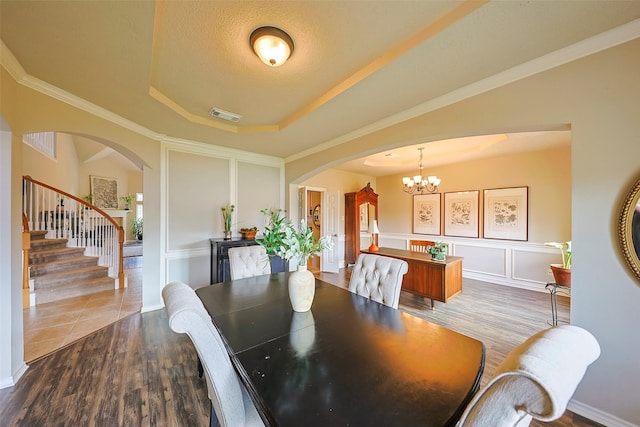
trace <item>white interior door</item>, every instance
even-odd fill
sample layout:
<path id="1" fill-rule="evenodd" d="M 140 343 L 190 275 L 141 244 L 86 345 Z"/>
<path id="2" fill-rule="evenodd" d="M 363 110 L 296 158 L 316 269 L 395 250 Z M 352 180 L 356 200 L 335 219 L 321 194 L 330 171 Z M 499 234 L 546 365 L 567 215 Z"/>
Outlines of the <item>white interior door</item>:
<path id="1" fill-rule="evenodd" d="M 298 216 L 297 223 L 294 224 L 297 230 L 298 229 L 302 220 L 307 218 L 307 187 L 298 187 Z"/>
<path id="2" fill-rule="evenodd" d="M 338 273 L 339 267 L 339 262 L 338 255 L 340 252 L 338 246 L 338 234 L 340 215 L 340 191 L 324 191 L 322 194 L 322 218 L 320 231 L 322 236 L 327 235 L 331 236 L 333 243 L 332 249 L 323 251 L 321 258 L 321 271 L 328 272 Z"/>

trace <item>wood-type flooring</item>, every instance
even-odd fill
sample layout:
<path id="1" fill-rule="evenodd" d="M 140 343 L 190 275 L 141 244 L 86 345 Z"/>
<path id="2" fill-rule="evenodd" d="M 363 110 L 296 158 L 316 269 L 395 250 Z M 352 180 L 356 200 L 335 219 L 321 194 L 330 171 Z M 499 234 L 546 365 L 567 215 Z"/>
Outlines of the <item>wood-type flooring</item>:
<path id="1" fill-rule="evenodd" d="M 169 329 L 164 310 L 133 314 L 99 330 L 33 362 L 16 386 L 0 390 L 0 426 L 208 426 L 210 406 L 204 380 L 198 378 L 196 369 L 197 359 L 194 348 L 186 336 L 174 333 Z M 547 327 L 551 316 L 549 294 L 518 289 L 465 279 L 463 293 L 446 304 L 436 303 L 435 311 L 430 309 L 430 302 L 403 292 L 399 309 L 483 341 L 486 348 L 486 364 L 482 385 L 486 384 L 496 367 L 511 349 L 535 332 Z M 561 419 L 551 423 L 532 422 L 531 426 L 580 427 L 600 425 L 567 411 Z M 348 284 L 349 270 L 344 269 L 338 274 L 317 273 L 323 280 L 345 288 Z M 560 296 L 558 300 L 560 323 L 569 321 L 569 298 Z"/>

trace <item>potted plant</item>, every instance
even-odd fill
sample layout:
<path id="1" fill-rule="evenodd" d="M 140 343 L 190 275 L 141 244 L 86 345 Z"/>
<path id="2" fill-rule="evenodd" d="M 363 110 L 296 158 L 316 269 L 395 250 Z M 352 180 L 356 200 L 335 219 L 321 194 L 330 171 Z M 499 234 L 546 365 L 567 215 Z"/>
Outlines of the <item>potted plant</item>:
<path id="1" fill-rule="evenodd" d="M 133 202 L 134 198 L 134 194 L 128 194 L 121 197 L 122 202 L 123 201 L 125 210 L 130 210 L 131 204 Z"/>
<path id="2" fill-rule="evenodd" d="M 448 244 L 444 242 L 436 242 L 435 245 L 427 247 L 427 252 L 431 255 L 433 260 L 445 261 L 448 249 Z"/>
<path id="3" fill-rule="evenodd" d="M 257 233 L 258 229 L 257 227 L 250 227 L 248 228 L 241 228 L 239 231 L 242 236 L 243 239 L 254 240 Z"/>
<path id="4" fill-rule="evenodd" d="M 560 249 L 562 257 L 562 264 L 551 264 L 550 267 L 554 277 L 555 282 L 557 285 L 569 287 L 571 286 L 571 274 L 572 252 L 572 245 L 570 241 L 565 242 L 546 242 L 544 245 Z"/>
<path id="5" fill-rule="evenodd" d="M 232 215 L 235 209 L 235 205 L 228 205 L 221 208 L 223 217 L 224 232 L 223 236 L 224 240 L 230 240 L 232 236 L 231 227 L 232 219 Z"/>
<path id="6" fill-rule="evenodd" d="M 264 247 L 269 257 L 272 273 L 288 271 L 288 261 L 282 258 L 276 254 L 276 249 L 281 245 L 284 234 L 283 228 L 287 224 L 288 220 L 285 215 L 285 211 L 278 209 L 262 209 L 261 213 L 267 217 L 267 224 L 263 233 L 262 238 L 258 240 L 258 243 Z"/>
<path id="7" fill-rule="evenodd" d="M 141 218 L 133 218 L 131 222 L 131 231 L 133 236 L 138 240 L 142 240 L 143 238 L 143 219 Z"/>
<path id="8" fill-rule="evenodd" d="M 285 215 L 285 211 L 278 209 L 262 209 L 261 213 L 267 217 L 268 224 L 265 228 L 262 240 L 258 241 L 266 250 L 268 255 L 276 255 L 276 253 L 279 249 L 282 243 L 282 238 L 284 235 L 284 228 L 288 223 L 288 219 Z"/>

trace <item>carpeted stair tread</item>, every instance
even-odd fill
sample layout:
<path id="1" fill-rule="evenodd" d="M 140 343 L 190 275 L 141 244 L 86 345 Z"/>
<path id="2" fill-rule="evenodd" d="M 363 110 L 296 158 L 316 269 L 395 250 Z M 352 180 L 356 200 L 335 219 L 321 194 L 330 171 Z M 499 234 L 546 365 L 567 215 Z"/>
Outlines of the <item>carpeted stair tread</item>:
<path id="1" fill-rule="evenodd" d="M 65 271 L 47 274 L 43 276 L 38 276 L 33 278 L 34 282 L 34 287 L 36 291 L 53 286 L 63 286 L 67 283 L 71 285 L 78 282 L 90 279 L 104 277 L 108 277 L 108 267 L 100 266 L 92 266 L 89 267 Z"/>
<path id="2" fill-rule="evenodd" d="M 36 294 L 36 300 L 37 304 L 41 304 L 54 301 L 102 292 L 102 291 L 113 290 L 115 286 L 114 278 L 108 277 L 95 278 L 71 283 L 65 286 L 61 285 L 51 288 L 39 289 Z"/>
<path id="3" fill-rule="evenodd" d="M 31 241 L 31 250 L 39 250 L 44 248 L 53 247 L 64 247 L 68 244 L 68 239 L 56 238 L 54 239 L 39 239 Z"/>
<path id="4" fill-rule="evenodd" d="M 32 264 L 30 269 L 31 277 L 41 276 L 47 274 L 74 269 L 82 268 L 97 265 L 99 259 L 98 257 L 86 256 L 82 255 L 77 257 L 70 257 L 61 259 L 57 259 L 53 261 Z"/>
<path id="5" fill-rule="evenodd" d="M 65 247 L 61 248 L 42 250 L 35 251 L 31 250 L 29 253 L 29 261 L 31 265 L 46 262 L 52 262 L 60 259 L 77 257 L 84 254 L 86 248 L 80 247 Z"/>
<path id="6" fill-rule="evenodd" d="M 40 240 L 45 239 L 45 237 L 48 232 L 47 230 L 39 230 L 35 231 L 30 231 L 30 237 L 32 242 L 35 240 Z"/>

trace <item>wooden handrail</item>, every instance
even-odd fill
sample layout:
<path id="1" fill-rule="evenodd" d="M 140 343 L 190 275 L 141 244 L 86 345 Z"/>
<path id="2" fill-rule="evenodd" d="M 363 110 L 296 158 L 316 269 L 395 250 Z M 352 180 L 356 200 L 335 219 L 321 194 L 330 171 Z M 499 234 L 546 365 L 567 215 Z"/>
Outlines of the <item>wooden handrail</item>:
<path id="1" fill-rule="evenodd" d="M 26 308 L 30 306 L 30 299 L 29 276 L 29 261 L 30 239 L 29 224 L 26 215 L 22 212 L 22 239 L 23 261 L 23 269 L 22 292 L 22 296 L 23 308 Z"/>
<path id="2" fill-rule="evenodd" d="M 118 278 L 118 287 L 123 290 L 125 286 L 125 278 L 123 262 L 123 246 L 125 238 L 124 233 L 124 228 L 113 218 L 103 210 L 95 206 L 76 196 L 64 191 L 51 186 L 45 183 L 36 180 L 28 176 L 23 176 L 23 180 L 39 186 L 73 200 L 83 206 L 96 212 L 106 219 L 117 231 L 117 238 L 119 251 L 118 258 L 118 270 L 117 274 Z M 24 221 L 27 221 L 27 230 L 29 229 L 28 220 L 23 212 L 23 229 L 24 227 Z"/>

